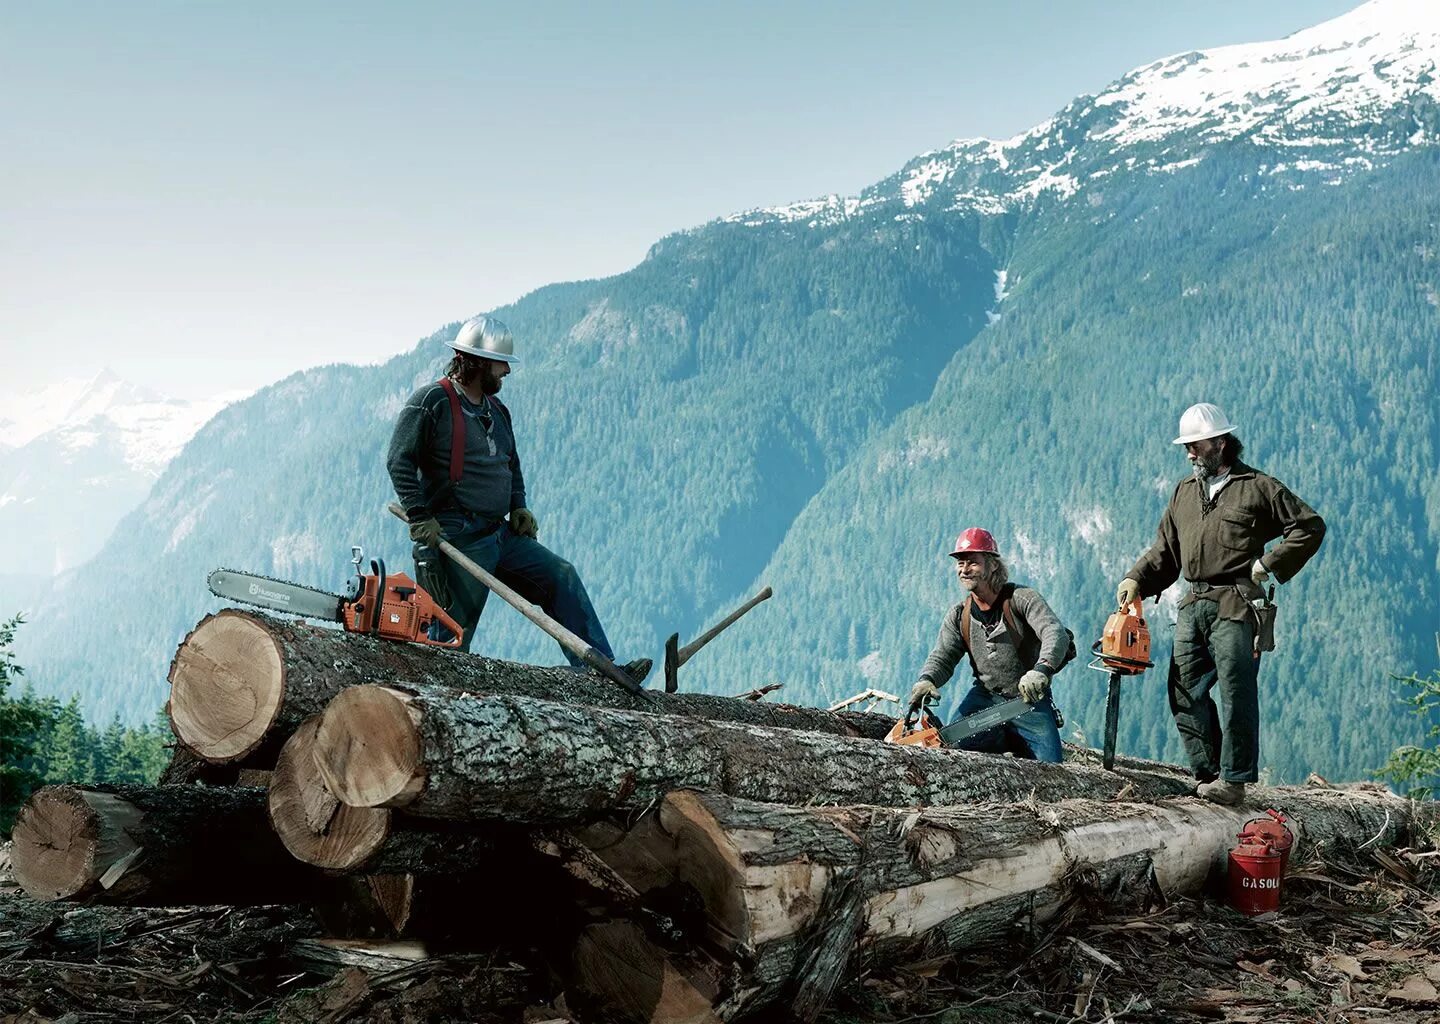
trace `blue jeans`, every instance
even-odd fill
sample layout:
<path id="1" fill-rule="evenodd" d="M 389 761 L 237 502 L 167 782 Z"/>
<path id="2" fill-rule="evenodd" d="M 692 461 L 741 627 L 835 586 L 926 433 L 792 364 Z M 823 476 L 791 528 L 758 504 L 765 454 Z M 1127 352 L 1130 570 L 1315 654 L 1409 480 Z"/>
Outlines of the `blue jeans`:
<path id="1" fill-rule="evenodd" d="M 517 535 L 505 524 L 483 536 L 487 522 L 452 511 L 438 515 L 447 539 L 472 560 L 490 572 L 613 662 L 614 654 L 584 586 L 574 566 L 531 538 Z M 465 629 L 461 650 L 470 651 L 490 590 L 449 558 L 444 560 L 452 600 L 446 611 Z M 567 661 L 576 668 L 584 668 L 584 662 L 562 646 Z M 447 639 L 450 631 L 438 626 L 432 628 L 432 638 Z"/>
<path id="2" fill-rule="evenodd" d="M 1031 710 L 1002 726 L 968 738 L 958 745 L 958 749 L 989 753 L 1013 752 L 1016 756 L 1059 764 L 1062 760 L 1062 746 L 1050 698 L 1046 697 Z M 962 699 L 956 715 L 956 720 L 1011 699 L 991 692 L 977 683 Z"/>

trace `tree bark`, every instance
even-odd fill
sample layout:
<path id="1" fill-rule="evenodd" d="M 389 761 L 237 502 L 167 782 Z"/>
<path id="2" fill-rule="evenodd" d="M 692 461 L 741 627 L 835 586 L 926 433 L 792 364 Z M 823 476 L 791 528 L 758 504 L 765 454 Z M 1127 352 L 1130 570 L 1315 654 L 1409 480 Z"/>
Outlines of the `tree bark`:
<path id="1" fill-rule="evenodd" d="M 267 825 L 264 790 L 191 786 L 85 788 L 74 786 L 47 786 L 33 793 L 21 810 L 14 829 L 13 863 L 17 880 L 31 897 L 44 902 L 74 899 L 145 906 L 209 903 L 254 904 L 298 901 L 314 875 L 289 856 Z"/>
<path id="2" fill-rule="evenodd" d="M 1408 842 L 1418 807 L 1377 789 L 1322 790 L 1279 788 L 1256 792 L 1263 803 L 1233 810 L 1189 798 L 1148 805 L 1075 800 L 1052 804 L 902 809 L 874 807 L 784 807 L 691 792 L 672 793 L 663 800 L 654 821 L 637 824 L 620 843 L 608 837 L 596 852 L 642 894 L 673 894 L 677 885 L 695 894 L 705 910 L 693 938 L 714 956 L 710 970 L 697 974 L 693 959 L 668 968 L 685 980 L 685 992 L 713 994 L 714 1013 L 735 1020 L 783 1003 L 800 1019 L 814 1020 L 843 970 L 924 958 L 940 945 L 955 951 L 993 942 L 1015 928 L 1043 924 L 1081 891 L 1118 908 L 1160 891 L 1167 895 L 1195 893 L 1223 864 L 1241 826 L 1268 804 L 1290 816 L 1299 850 L 1392 846 Z M 630 1007 L 632 1020 L 673 1020 L 659 1000 L 635 1008 L 641 990 L 617 991 L 612 976 L 614 962 L 650 963 L 650 974 L 664 977 L 665 952 L 639 933 L 588 932 L 577 965 L 580 987 Z M 595 950 L 613 940 L 624 949 Z"/>
<path id="3" fill-rule="evenodd" d="M 693 789 L 780 804 L 832 803 L 913 806 L 1074 798 L 1111 799 L 1124 790 L 1131 799 L 1147 801 L 1188 792 L 1191 782 L 1179 774 L 1128 769 L 1112 771 L 1081 765 L 1057 765 L 961 751 L 907 747 L 827 734 L 557 703 L 520 697 L 466 694 L 435 687 L 392 688 L 370 686 L 349 688 L 328 705 L 316 736 L 315 761 L 329 789 L 342 803 L 365 807 L 403 807 L 414 816 L 464 821 L 491 820 L 536 823 L 581 823 L 605 811 L 641 809 L 674 789 Z"/>
<path id="4" fill-rule="evenodd" d="M 351 806 L 339 802 L 329 793 L 315 765 L 313 754 L 314 740 L 321 716 L 313 715 L 302 722 L 282 749 L 271 778 L 266 802 L 272 828 L 290 854 L 302 862 L 332 871 L 394 876 L 431 875 L 458 875 L 478 869 L 495 847 L 491 834 L 453 828 L 436 822 L 397 822 L 389 809 Z"/>
<path id="5" fill-rule="evenodd" d="M 857 712 L 833 713 L 813 708 L 702 694 L 670 694 L 651 690 L 649 700 L 641 700 L 604 678 L 567 669 L 529 666 L 411 644 L 397 643 L 249 611 L 227 609 L 203 619 L 180 644 L 170 668 L 171 697 L 167 708 L 176 737 L 201 757 L 216 764 L 252 759 L 254 767 L 269 768 L 283 743 L 305 717 L 317 713 L 346 686 L 363 683 L 446 686 L 464 691 L 509 694 L 623 709 L 646 709 L 652 712 L 881 739 L 893 722 L 883 716 Z"/>

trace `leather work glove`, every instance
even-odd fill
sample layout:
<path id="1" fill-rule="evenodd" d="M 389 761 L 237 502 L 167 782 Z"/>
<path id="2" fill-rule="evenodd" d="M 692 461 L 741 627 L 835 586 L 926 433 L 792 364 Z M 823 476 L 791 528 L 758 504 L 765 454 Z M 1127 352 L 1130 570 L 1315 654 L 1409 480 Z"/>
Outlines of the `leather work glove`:
<path id="1" fill-rule="evenodd" d="M 538 537 L 538 522 L 535 516 L 526 508 L 517 508 L 510 513 L 509 520 L 510 528 L 516 535 L 534 538 Z"/>
<path id="2" fill-rule="evenodd" d="M 908 699 L 908 708 L 921 708 L 925 703 L 940 699 L 939 689 L 932 683 L 926 680 L 921 680 L 914 685 Z"/>
<path id="3" fill-rule="evenodd" d="M 1117 589 L 1117 603 L 1119 608 L 1123 609 L 1128 605 L 1140 599 L 1140 588 L 1138 582 L 1132 579 L 1126 578 L 1121 581 Z"/>
<path id="4" fill-rule="evenodd" d="M 1257 559 L 1253 564 L 1250 571 L 1250 577 L 1252 581 L 1256 586 L 1260 586 L 1269 579 L 1270 573 L 1261 560 Z"/>
<path id="5" fill-rule="evenodd" d="M 411 540 L 428 547 L 437 547 L 444 533 L 438 519 L 430 517 L 411 523 L 409 529 Z"/>
<path id="6" fill-rule="evenodd" d="M 1019 696 L 1028 703 L 1033 704 L 1037 703 L 1048 695 L 1050 688 L 1050 680 L 1044 673 L 1038 670 L 1033 669 L 1026 672 L 1021 678 L 1018 685 Z"/>

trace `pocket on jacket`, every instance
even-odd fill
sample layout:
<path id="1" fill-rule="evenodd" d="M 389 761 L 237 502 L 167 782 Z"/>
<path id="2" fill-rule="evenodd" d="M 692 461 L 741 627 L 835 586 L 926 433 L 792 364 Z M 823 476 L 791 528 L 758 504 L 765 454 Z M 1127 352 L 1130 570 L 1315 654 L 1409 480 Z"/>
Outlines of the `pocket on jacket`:
<path id="1" fill-rule="evenodd" d="M 1223 546 L 1236 550 L 1246 550 L 1252 546 L 1256 519 L 1254 515 L 1232 512 L 1221 514 L 1218 532 L 1218 539 Z"/>

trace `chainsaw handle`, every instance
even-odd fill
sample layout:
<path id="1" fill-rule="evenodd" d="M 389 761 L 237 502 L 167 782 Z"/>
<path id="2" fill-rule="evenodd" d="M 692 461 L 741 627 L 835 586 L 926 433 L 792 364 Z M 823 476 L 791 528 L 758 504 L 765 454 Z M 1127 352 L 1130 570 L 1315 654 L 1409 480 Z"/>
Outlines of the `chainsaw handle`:
<path id="1" fill-rule="evenodd" d="M 464 632 L 460 625 L 442 608 L 436 604 L 428 622 L 422 623 L 423 631 L 416 639 L 424 645 L 456 649 L 460 647 L 463 642 Z M 448 641 L 439 641 L 430 638 L 428 629 L 430 622 L 438 622 L 449 630 L 452 635 L 452 639 Z"/>

